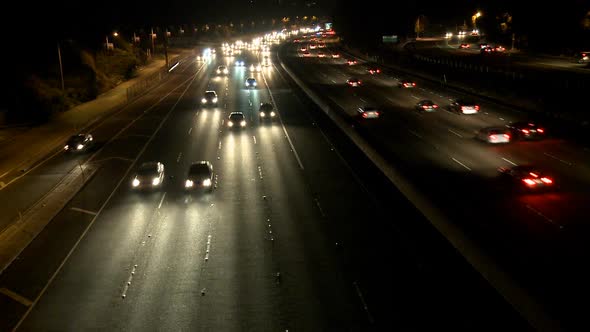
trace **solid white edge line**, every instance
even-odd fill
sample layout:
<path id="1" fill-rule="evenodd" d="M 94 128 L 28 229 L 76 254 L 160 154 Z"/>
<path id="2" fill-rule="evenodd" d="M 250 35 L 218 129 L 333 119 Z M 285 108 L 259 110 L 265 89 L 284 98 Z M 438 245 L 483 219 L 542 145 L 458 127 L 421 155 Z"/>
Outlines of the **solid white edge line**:
<path id="1" fill-rule="evenodd" d="M 451 158 L 451 159 L 465 168 L 470 171 L 472 170 L 467 166 L 458 160 L 452 157 Z"/>
<path id="2" fill-rule="evenodd" d="M 166 192 L 165 191 L 159 203 L 158 208 L 159 209 L 160 209 L 166 196 Z"/>
<path id="3" fill-rule="evenodd" d="M 517 166 L 517 164 L 506 158 L 502 158 L 503 160 L 515 166 Z"/>

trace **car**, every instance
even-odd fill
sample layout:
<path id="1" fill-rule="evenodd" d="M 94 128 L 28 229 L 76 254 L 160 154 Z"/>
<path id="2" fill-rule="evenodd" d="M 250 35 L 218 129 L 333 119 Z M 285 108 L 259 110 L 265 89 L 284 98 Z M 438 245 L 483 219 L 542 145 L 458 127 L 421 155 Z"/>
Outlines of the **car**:
<path id="1" fill-rule="evenodd" d="M 305 46 L 301 46 L 299 50 L 302 52 L 304 52 L 308 51 L 308 48 Z"/>
<path id="2" fill-rule="evenodd" d="M 92 134 L 78 134 L 70 137 L 64 146 L 64 150 L 70 152 L 82 152 L 87 151 L 94 143 Z"/>
<path id="3" fill-rule="evenodd" d="M 360 79 L 352 77 L 346 81 L 349 86 L 354 87 L 360 87 L 362 83 Z"/>
<path id="4" fill-rule="evenodd" d="M 485 127 L 487 128 L 482 128 L 476 133 L 476 138 L 487 143 L 493 144 L 504 143 L 510 143 L 512 136 L 510 130 L 504 127 Z"/>
<path id="5" fill-rule="evenodd" d="M 145 162 L 141 164 L 133 177 L 131 184 L 132 188 L 137 189 L 153 188 L 157 188 L 161 186 L 163 182 L 165 173 L 165 168 L 163 163 L 156 161 L 152 161 L 150 162 Z"/>
<path id="6" fill-rule="evenodd" d="M 374 75 L 372 74 L 377 74 L 381 73 L 381 69 L 379 67 L 375 66 L 370 66 L 372 67 L 368 67 L 367 71 L 371 74 Z"/>
<path id="7" fill-rule="evenodd" d="M 245 82 L 245 86 L 248 88 L 255 88 L 257 86 L 257 82 L 255 78 L 251 77 L 248 77 Z"/>
<path id="8" fill-rule="evenodd" d="M 470 48 L 470 44 L 466 43 L 461 43 L 463 44 L 460 44 L 459 48 L 462 49 L 466 49 Z"/>
<path id="9" fill-rule="evenodd" d="M 250 72 L 260 72 L 262 70 L 262 66 L 259 64 L 255 65 L 253 64 L 252 63 L 249 67 Z"/>
<path id="10" fill-rule="evenodd" d="M 221 65 L 217 67 L 216 73 L 219 75 L 227 75 L 229 71 L 228 70 L 226 66 L 225 65 Z"/>
<path id="11" fill-rule="evenodd" d="M 454 112 L 461 114 L 475 114 L 480 112 L 480 106 L 474 101 L 467 99 L 458 99 L 453 101 L 452 101 L 448 108 L 449 111 Z"/>
<path id="12" fill-rule="evenodd" d="M 533 190 L 541 190 L 555 188 L 555 181 L 552 176 L 548 175 L 543 171 L 532 165 L 518 165 L 511 167 L 502 167 L 498 169 L 504 179 L 509 180 L 518 185 L 519 189 L 528 191 Z"/>
<path id="13" fill-rule="evenodd" d="M 339 58 L 341 57 L 339 53 L 335 52 L 336 53 L 332 53 L 331 56 L 333 58 Z"/>
<path id="14" fill-rule="evenodd" d="M 439 106 L 437 104 L 430 100 L 425 99 L 418 102 L 415 106 L 417 110 L 422 111 L 428 112 L 432 112 L 437 110 Z"/>
<path id="15" fill-rule="evenodd" d="M 578 52 L 576 55 L 576 61 L 581 64 L 584 63 L 590 63 L 590 51 L 581 51 L 583 52 Z"/>
<path id="16" fill-rule="evenodd" d="M 496 45 L 494 48 L 494 51 L 500 53 L 502 53 L 506 51 L 506 48 L 500 45 Z"/>
<path id="17" fill-rule="evenodd" d="M 246 126 L 246 122 L 244 114 L 241 112 L 231 112 L 228 118 L 227 124 L 229 128 L 242 128 Z"/>
<path id="18" fill-rule="evenodd" d="M 202 99 L 201 98 L 201 103 L 203 106 L 207 106 L 211 105 L 216 106 L 218 105 L 218 97 L 216 93 L 216 91 L 211 90 L 207 90 L 209 91 L 206 91 Z"/>
<path id="19" fill-rule="evenodd" d="M 321 51 L 320 50 L 317 54 L 318 57 L 322 58 L 326 57 L 326 54 Z"/>
<path id="20" fill-rule="evenodd" d="M 186 190 L 193 190 L 199 188 L 207 189 L 208 191 L 212 191 L 214 187 L 213 183 L 214 177 L 213 168 L 212 164 L 208 161 L 199 161 L 191 164 L 189 168 L 186 180 L 184 185 Z"/>
<path id="21" fill-rule="evenodd" d="M 532 140 L 533 139 L 543 139 L 546 135 L 546 129 L 542 126 L 535 122 L 531 121 L 519 121 L 515 122 L 512 122 L 505 126 L 510 130 L 516 139 Z"/>
<path id="22" fill-rule="evenodd" d="M 319 43 L 318 46 L 318 48 L 326 48 L 326 44 L 324 43 Z"/>
<path id="23" fill-rule="evenodd" d="M 267 119 L 271 120 L 275 118 L 278 114 L 275 112 L 273 104 L 268 102 L 264 102 L 260 104 L 259 113 L 259 117 L 262 119 Z"/>
<path id="24" fill-rule="evenodd" d="M 303 53 L 303 57 L 311 57 L 312 56 L 310 52 L 308 51 L 304 52 Z"/>
<path id="25" fill-rule="evenodd" d="M 400 88 L 414 88 L 416 87 L 416 83 L 413 81 L 409 79 L 403 79 L 399 81 L 398 86 Z"/>
<path id="26" fill-rule="evenodd" d="M 480 49 L 480 54 L 491 54 L 495 52 L 495 48 L 494 48 L 490 46 L 486 46 L 488 47 L 484 47 Z"/>
<path id="27" fill-rule="evenodd" d="M 357 60 L 353 59 L 348 59 L 347 62 L 348 65 L 356 65 L 358 63 Z"/>
<path id="28" fill-rule="evenodd" d="M 244 67 L 245 65 L 245 64 L 244 60 L 238 60 L 235 62 L 235 66 L 240 67 Z"/>
<path id="29" fill-rule="evenodd" d="M 360 117 L 364 119 L 374 119 L 379 118 L 381 113 L 376 107 L 370 106 L 362 106 L 357 109 L 357 111 Z"/>
<path id="30" fill-rule="evenodd" d="M 310 44 L 309 47 L 309 49 L 316 49 L 317 47 L 317 45 L 315 44 Z"/>
<path id="31" fill-rule="evenodd" d="M 487 43 L 480 43 L 479 46 L 480 49 L 486 48 L 491 46 Z"/>

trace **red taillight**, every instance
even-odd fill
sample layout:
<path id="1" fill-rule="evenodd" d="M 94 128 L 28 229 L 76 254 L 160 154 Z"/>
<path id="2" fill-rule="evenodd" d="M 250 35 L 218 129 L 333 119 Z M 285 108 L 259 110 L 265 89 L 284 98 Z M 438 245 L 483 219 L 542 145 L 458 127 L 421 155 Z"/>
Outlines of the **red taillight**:
<path id="1" fill-rule="evenodd" d="M 537 178 L 539 177 L 538 174 L 531 172 L 529 174 L 534 177 Z"/>
<path id="2" fill-rule="evenodd" d="M 375 71 L 378 73 L 380 73 L 380 70 L 378 69 Z"/>
<path id="3" fill-rule="evenodd" d="M 362 114 L 363 118 L 367 118 L 367 113 L 364 113 Z"/>
<path id="4" fill-rule="evenodd" d="M 375 115 L 378 116 L 381 114 L 379 112 L 375 112 Z"/>
<path id="5" fill-rule="evenodd" d="M 542 177 L 541 180 L 542 181 L 547 184 L 551 184 L 553 181 L 549 178 L 546 177 Z"/>
<path id="6" fill-rule="evenodd" d="M 434 104 L 431 106 L 434 108 L 438 108 L 438 105 Z"/>
<path id="7" fill-rule="evenodd" d="M 530 133 L 528 132 L 530 131 L 526 129 L 522 129 L 521 131 L 526 134 Z"/>
<path id="8" fill-rule="evenodd" d="M 474 106 L 474 107 L 476 111 L 479 111 L 480 107 L 477 105 Z"/>
<path id="9" fill-rule="evenodd" d="M 496 135 L 489 135 L 490 140 L 496 140 L 497 139 Z"/>
<path id="10" fill-rule="evenodd" d="M 537 132 L 542 133 L 544 133 L 544 129 L 540 128 L 539 129 L 538 127 Z"/>
<path id="11" fill-rule="evenodd" d="M 582 57 L 586 57 L 587 54 L 586 53 L 582 53 Z"/>
<path id="12" fill-rule="evenodd" d="M 465 110 L 465 106 L 461 106 L 461 110 L 464 111 Z"/>
<path id="13" fill-rule="evenodd" d="M 423 109 L 427 109 L 429 107 L 427 105 L 423 105 L 422 107 Z"/>
<path id="14" fill-rule="evenodd" d="M 533 180 L 529 179 L 524 179 L 523 182 L 530 186 L 536 185 L 535 184 L 535 182 Z"/>
<path id="15" fill-rule="evenodd" d="M 510 139 L 510 135 L 508 134 L 503 134 L 504 137 L 509 140 Z"/>

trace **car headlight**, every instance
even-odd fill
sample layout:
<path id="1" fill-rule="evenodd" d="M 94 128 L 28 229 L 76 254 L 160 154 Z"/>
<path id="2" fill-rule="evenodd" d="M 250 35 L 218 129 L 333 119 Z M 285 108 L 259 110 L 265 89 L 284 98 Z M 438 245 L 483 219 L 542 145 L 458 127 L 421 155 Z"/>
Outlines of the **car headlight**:
<path id="1" fill-rule="evenodd" d="M 258 84 L 255 82 L 253 82 L 252 85 L 255 86 Z"/>
<path id="2" fill-rule="evenodd" d="M 84 148 L 84 145 L 82 144 L 78 144 L 77 146 L 77 150 L 80 150 Z"/>
<path id="3" fill-rule="evenodd" d="M 64 148 L 64 150 L 68 150 L 69 149 L 69 145 L 65 145 Z"/>
<path id="4" fill-rule="evenodd" d="M 228 126 L 231 127 L 233 126 L 233 122 L 232 121 L 228 121 Z"/>
<path id="5" fill-rule="evenodd" d="M 156 186 L 160 184 L 160 178 L 154 178 L 152 181 L 152 185 Z"/>
<path id="6" fill-rule="evenodd" d="M 211 180 L 212 179 L 206 179 L 202 182 L 203 186 L 208 187 L 210 187 L 212 183 Z"/>
<path id="7" fill-rule="evenodd" d="M 201 102 L 204 103 L 208 102 L 207 101 L 207 99 L 206 98 L 202 98 Z"/>
<path id="8" fill-rule="evenodd" d="M 260 112 L 260 116 L 263 117 L 267 116 L 266 115 L 264 112 Z"/>
<path id="9" fill-rule="evenodd" d="M 140 182 L 136 177 L 132 182 L 132 186 L 135 187 L 139 186 Z"/>
<path id="10" fill-rule="evenodd" d="M 194 183 L 192 180 L 186 180 L 185 184 L 185 188 L 189 188 L 193 187 Z"/>
<path id="11" fill-rule="evenodd" d="M 271 117 L 274 117 L 276 114 L 273 110 L 270 114 Z"/>
<path id="12" fill-rule="evenodd" d="M 242 120 L 240 123 L 241 127 L 245 127 L 246 125 L 246 121 Z"/>
<path id="13" fill-rule="evenodd" d="M 214 98 L 213 98 L 212 102 L 215 103 L 216 103 L 218 102 L 218 98 L 216 97 Z"/>
<path id="14" fill-rule="evenodd" d="M 221 72 L 218 68 L 217 73 L 218 74 L 222 73 Z"/>
<path id="15" fill-rule="evenodd" d="M 228 70 L 226 68 L 223 72 L 224 74 L 228 74 Z"/>

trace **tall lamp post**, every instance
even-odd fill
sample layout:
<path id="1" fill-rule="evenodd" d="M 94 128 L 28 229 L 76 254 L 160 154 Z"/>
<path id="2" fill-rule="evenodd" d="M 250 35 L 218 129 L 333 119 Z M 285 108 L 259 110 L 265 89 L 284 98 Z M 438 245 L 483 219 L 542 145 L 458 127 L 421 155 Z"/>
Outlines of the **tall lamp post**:
<path id="1" fill-rule="evenodd" d="M 477 25 L 476 23 L 478 18 L 482 16 L 482 15 L 481 11 L 477 11 L 472 17 L 472 21 L 474 29 L 477 29 Z"/>

